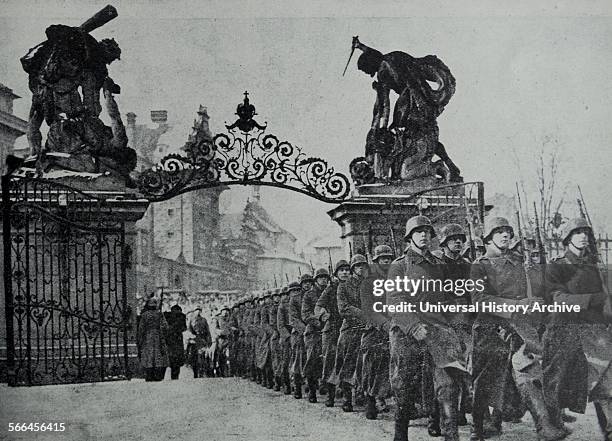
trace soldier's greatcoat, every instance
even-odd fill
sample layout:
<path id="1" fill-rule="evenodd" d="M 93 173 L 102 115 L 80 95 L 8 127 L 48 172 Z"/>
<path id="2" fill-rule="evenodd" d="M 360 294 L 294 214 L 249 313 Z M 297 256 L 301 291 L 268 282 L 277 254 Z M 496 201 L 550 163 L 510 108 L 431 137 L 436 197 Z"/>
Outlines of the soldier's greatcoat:
<path id="1" fill-rule="evenodd" d="M 355 275 L 351 275 L 348 280 L 339 284 L 337 292 L 337 300 L 338 310 L 343 320 L 338 341 L 335 360 L 334 373 L 329 382 L 338 386 L 342 383 L 346 383 L 355 386 L 355 380 L 354 375 L 359 354 L 360 341 L 366 320 L 365 315 L 361 309 L 360 296 L 360 286 L 363 279 Z"/>
<path id="2" fill-rule="evenodd" d="M 279 351 L 281 359 L 280 362 L 280 372 L 276 375 L 284 378 L 289 375 L 291 359 L 291 341 L 292 329 L 289 318 L 289 296 L 282 296 L 277 309 L 277 328 L 279 335 Z"/>
<path id="3" fill-rule="evenodd" d="M 590 255 L 580 257 L 568 250 L 564 255 L 548 266 L 545 273 L 549 300 L 581 306 L 581 313 L 553 313 L 543 338 L 544 350 L 543 357 L 544 387 L 547 404 L 569 409 L 575 412 L 584 413 L 587 400 L 612 399 L 612 376 L 610 365 L 612 358 L 612 334 L 606 328 L 611 319 L 604 314 L 608 300 L 602 284 L 594 258 Z"/>
<path id="4" fill-rule="evenodd" d="M 315 314 L 315 305 L 322 292 L 321 288 L 315 283 L 311 289 L 303 294 L 301 312 L 302 319 L 306 326 L 304 333 L 304 342 L 306 354 L 306 359 L 304 364 L 303 373 L 304 377 L 316 380 L 321 376 L 322 367 L 321 356 L 321 332 L 319 320 Z"/>
<path id="5" fill-rule="evenodd" d="M 322 373 L 322 380 L 326 382 L 331 382 L 330 379 L 334 373 L 335 360 L 340 328 L 342 323 L 342 318 L 339 313 L 337 305 L 337 290 L 339 283 L 337 280 L 332 280 L 328 286 L 324 289 L 315 306 L 315 315 L 320 318 L 324 313 L 328 313 L 329 317 L 325 322 L 322 332 L 322 356 L 323 360 Z"/>
<path id="6" fill-rule="evenodd" d="M 301 313 L 302 295 L 303 295 L 301 290 L 291 290 L 289 297 L 289 303 L 288 307 L 289 317 L 289 322 L 291 326 L 291 360 L 290 373 L 293 375 L 302 376 L 305 359 L 305 354 L 304 341 L 303 337 L 306 326 L 302 319 Z"/>

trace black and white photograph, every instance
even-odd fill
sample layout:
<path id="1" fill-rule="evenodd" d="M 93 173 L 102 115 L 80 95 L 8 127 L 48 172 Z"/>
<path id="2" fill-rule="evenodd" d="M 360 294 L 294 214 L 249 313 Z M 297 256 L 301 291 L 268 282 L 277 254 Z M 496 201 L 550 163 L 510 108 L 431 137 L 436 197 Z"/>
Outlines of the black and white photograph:
<path id="1" fill-rule="evenodd" d="M 423 441 L 612 441 L 612 238 L 612 203 L 608 193 L 612 175 L 612 3 L 606 0 L 414 0 L 286 0 L 0 0 L 0 173 L 1 177 L 0 328 L 0 440 Z"/>

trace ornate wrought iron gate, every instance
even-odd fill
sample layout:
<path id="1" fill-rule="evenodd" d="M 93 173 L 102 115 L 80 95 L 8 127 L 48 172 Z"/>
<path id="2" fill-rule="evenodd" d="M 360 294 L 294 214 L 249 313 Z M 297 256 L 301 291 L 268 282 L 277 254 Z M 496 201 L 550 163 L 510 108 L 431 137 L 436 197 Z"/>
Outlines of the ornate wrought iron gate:
<path id="1" fill-rule="evenodd" d="M 98 196 L 84 193 L 63 185 L 35 179 L 13 178 L 6 176 L 2 178 L 2 199 L 4 259 L 4 277 L 8 384 L 13 385 L 32 385 L 116 380 L 129 378 L 127 342 L 129 311 L 127 304 L 125 266 L 126 261 L 125 232 L 123 223 L 114 219 L 110 205 Z"/>

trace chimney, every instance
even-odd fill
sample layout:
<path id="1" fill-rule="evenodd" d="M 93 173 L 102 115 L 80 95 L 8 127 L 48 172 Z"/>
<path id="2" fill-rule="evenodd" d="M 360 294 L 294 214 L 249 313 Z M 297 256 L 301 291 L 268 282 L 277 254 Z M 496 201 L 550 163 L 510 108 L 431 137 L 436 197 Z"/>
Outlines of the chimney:
<path id="1" fill-rule="evenodd" d="M 167 111 L 165 110 L 153 110 L 149 113 L 151 114 L 151 121 L 160 125 L 163 125 L 167 123 Z"/>

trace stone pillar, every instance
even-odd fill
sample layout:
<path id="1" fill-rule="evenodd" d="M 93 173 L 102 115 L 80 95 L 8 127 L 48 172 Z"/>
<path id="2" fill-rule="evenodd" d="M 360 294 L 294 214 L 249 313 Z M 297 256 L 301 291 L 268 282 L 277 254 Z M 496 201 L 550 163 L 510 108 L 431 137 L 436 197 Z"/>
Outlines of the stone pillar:
<path id="1" fill-rule="evenodd" d="M 328 212 L 329 216 L 340 225 L 342 233 L 341 237 L 346 257 L 350 254 L 371 254 L 377 245 L 386 244 L 395 250 L 396 256 L 403 253 L 405 228 L 406 221 L 412 216 L 423 215 L 429 217 L 437 231 L 446 223 L 458 223 L 467 228 L 468 216 L 476 223 L 481 223 L 484 215 L 484 196 L 482 183 L 476 182 L 433 187 L 425 189 L 407 185 L 367 184 L 356 188 L 351 199 L 342 203 Z M 434 240 L 434 248 L 438 244 Z"/>

